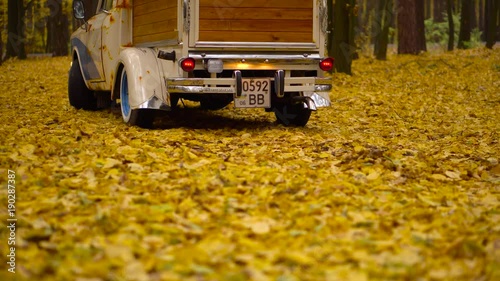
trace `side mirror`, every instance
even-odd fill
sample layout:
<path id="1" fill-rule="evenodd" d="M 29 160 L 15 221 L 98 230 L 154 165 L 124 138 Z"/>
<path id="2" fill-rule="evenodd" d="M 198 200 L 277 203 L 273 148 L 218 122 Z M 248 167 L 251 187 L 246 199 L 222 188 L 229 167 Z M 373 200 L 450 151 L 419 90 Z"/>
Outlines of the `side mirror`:
<path id="1" fill-rule="evenodd" d="M 81 20 L 85 20 L 85 6 L 83 1 L 81 0 L 74 0 L 73 3 L 73 12 L 74 18 Z"/>

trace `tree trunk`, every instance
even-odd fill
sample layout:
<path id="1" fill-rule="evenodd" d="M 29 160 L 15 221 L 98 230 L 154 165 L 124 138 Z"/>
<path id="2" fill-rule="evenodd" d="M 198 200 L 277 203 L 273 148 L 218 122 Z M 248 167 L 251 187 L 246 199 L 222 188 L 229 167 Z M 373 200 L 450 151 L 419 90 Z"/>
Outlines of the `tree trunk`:
<path id="1" fill-rule="evenodd" d="M 455 30 L 453 18 L 453 5 L 452 0 L 447 0 L 447 8 L 448 20 L 449 30 L 448 47 L 448 51 L 453 51 L 454 47 L 454 42 Z"/>
<path id="2" fill-rule="evenodd" d="M 355 4 L 356 0 L 336 0 L 333 6 L 333 21 L 332 23 L 333 29 L 329 39 L 329 55 L 335 58 L 335 67 L 338 72 L 346 73 L 350 75 L 352 73 L 351 69 L 353 54 L 356 54 L 356 48 L 353 44 L 353 37 L 355 18 L 357 11 L 357 7 Z M 331 0 L 327 2 L 330 4 Z"/>
<path id="3" fill-rule="evenodd" d="M 483 0 L 479 0 L 478 3 L 478 26 L 481 33 L 481 40 L 486 41 L 485 31 L 484 16 L 484 7 Z"/>
<path id="4" fill-rule="evenodd" d="M 442 22 L 444 21 L 443 14 L 445 11 L 445 0 L 434 0 L 434 12 L 433 19 L 434 17 L 434 22 Z"/>
<path id="5" fill-rule="evenodd" d="M 50 40 L 47 45 L 48 52 L 55 56 L 68 56 L 68 48 L 67 43 L 69 39 L 69 22 L 67 16 L 63 12 L 62 0 L 52 0 L 50 6 L 51 14 L 52 16 L 48 18 L 48 22 L 47 27 Z"/>
<path id="6" fill-rule="evenodd" d="M 472 7 L 472 0 L 462 0 L 460 27 L 458 46 L 456 46 L 460 49 L 465 49 L 469 47 L 471 39 L 471 29 Z"/>
<path id="7" fill-rule="evenodd" d="M 2 36 L 4 24 L 4 1 L 1 1 L 0 4 L 0 65 L 2 65 L 3 59 L 3 41 Z"/>
<path id="8" fill-rule="evenodd" d="M 398 54 L 417 54 L 421 51 L 426 51 L 425 31 L 423 15 L 424 11 L 423 6 L 423 0 L 399 0 L 397 9 L 398 13 L 397 17 L 398 25 Z"/>
<path id="9" fill-rule="evenodd" d="M 351 59 L 358 59 L 359 57 L 356 44 L 355 41 L 356 36 L 356 32 L 360 28 L 356 28 L 358 23 L 358 15 L 359 7 L 357 4 L 357 0 L 349 0 L 349 10 L 350 8 L 349 17 L 349 44 L 350 48 L 349 52 L 351 53 Z"/>
<path id="10" fill-rule="evenodd" d="M 427 19 L 432 18 L 432 0 L 425 0 L 425 5 L 424 9 L 425 11 L 424 16 L 425 14 L 424 18 Z"/>
<path id="11" fill-rule="evenodd" d="M 498 19 L 499 21 L 500 4 L 495 0 L 486 0 L 485 11 L 485 23 L 486 43 L 486 47 L 492 49 L 496 42 L 497 24 Z"/>
<path id="12" fill-rule="evenodd" d="M 416 4 L 416 15 L 417 33 L 417 37 L 419 49 L 421 51 L 427 51 L 426 45 L 425 30 L 425 16 L 424 11 L 425 9 L 424 0 L 415 0 Z"/>
<path id="13" fill-rule="evenodd" d="M 0 35 L 0 65 L 2 65 L 3 59 L 3 41 Z M 1 31 L 0 34 L 1 36 Z"/>
<path id="14" fill-rule="evenodd" d="M 471 4 L 471 21 L 470 19 L 471 30 L 473 30 L 478 27 L 478 26 L 477 13 L 476 15 L 477 10 L 476 5 L 477 5 L 477 1 L 473 1 Z"/>
<path id="15" fill-rule="evenodd" d="M 25 49 L 24 26 L 24 10 L 23 1 L 15 0 L 8 0 L 8 36 L 6 54 L 6 58 L 17 57 L 20 59 L 25 59 L 26 57 Z"/>
<path id="16" fill-rule="evenodd" d="M 379 3 L 377 15 L 378 15 L 375 24 L 379 31 L 376 36 L 374 54 L 378 60 L 386 60 L 387 56 L 387 52 L 389 29 L 391 22 L 393 14 L 393 0 L 379 0 Z"/>

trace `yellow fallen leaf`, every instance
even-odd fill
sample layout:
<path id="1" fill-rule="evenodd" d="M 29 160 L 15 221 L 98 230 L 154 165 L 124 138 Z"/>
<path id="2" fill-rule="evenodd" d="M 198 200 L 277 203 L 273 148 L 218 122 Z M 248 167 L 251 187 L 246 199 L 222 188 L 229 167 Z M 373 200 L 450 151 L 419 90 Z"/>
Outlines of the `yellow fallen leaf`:
<path id="1" fill-rule="evenodd" d="M 116 159 L 112 158 L 106 158 L 104 164 L 102 168 L 105 170 L 107 170 L 113 168 L 122 164 L 122 162 Z"/>
<path id="2" fill-rule="evenodd" d="M 447 171 L 446 170 L 445 175 L 448 177 L 452 179 L 458 180 L 462 179 L 460 177 L 460 173 L 459 173 L 452 171 Z"/>
<path id="3" fill-rule="evenodd" d="M 253 233 L 258 234 L 264 234 L 269 233 L 270 229 L 270 227 L 268 223 L 263 221 L 258 221 L 250 224 L 250 227 Z"/>
<path id="4" fill-rule="evenodd" d="M 450 179 L 445 176 L 446 175 L 438 174 L 432 174 L 431 177 L 432 178 L 436 180 L 443 181 L 449 181 Z"/>

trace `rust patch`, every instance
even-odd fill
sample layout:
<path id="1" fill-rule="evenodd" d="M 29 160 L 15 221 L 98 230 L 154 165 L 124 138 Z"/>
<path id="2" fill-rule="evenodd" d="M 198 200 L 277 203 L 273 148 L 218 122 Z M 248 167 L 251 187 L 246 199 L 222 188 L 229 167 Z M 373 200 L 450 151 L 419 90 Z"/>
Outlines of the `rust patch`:
<path id="1" fill-rule="evenodd" d="M 147 70 L 147 73 L 150 74 L 150 72 L 151 71 Z"/>
<path id="2" fill-rule="evenodd" d="M 110 24 L 112 24 L 116 21 L 115 20 L 113 16 L 112 14 L 110 17 Z"/>
<path id="3" fill-rule="evenodd" d="M 133 46 L 132 42 L 130 42 L 124 45 L 122 46 L 125 47 L 132 47 Z"/>
<path id="4" fill-rule="evenodd" d="M 141 81 L 142 80 L 142 76 L 139 76 L 139 80 Z"/>
<path id="5" fill-rule="evenodd" d="M 122 2 L 116 5 L 116 8 L 124 8 L 126 9 L 131 8 L 131 1 L 129 0 L 122 0 Z"/>

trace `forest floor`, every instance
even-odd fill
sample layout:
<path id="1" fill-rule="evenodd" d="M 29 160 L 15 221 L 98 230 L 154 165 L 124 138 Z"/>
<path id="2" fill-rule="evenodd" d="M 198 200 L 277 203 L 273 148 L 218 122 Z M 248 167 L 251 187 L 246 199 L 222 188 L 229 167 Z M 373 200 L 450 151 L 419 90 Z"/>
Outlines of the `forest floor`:
<path id="1" fill-rule="evenodd" d="M 68 58 L 44 58 L 22 61 L 10 60 L 0 66 L 0 203 L 0 220 L 7 225 L 9 216 L 16 219 L 15 245 L 8 245 L 10 229 L 3 226 L 0 231 L 0 280 L 281 280 L 500 280 L 500 51 L 481 48 L 436 55 L 390 56 L 387 62 L 364 58 L 354 62 L 353 77 L 335 73 L 331 107 L 317 110 L 305 128 L 288 128 L 275 123 L 273 115 L 262 110 L 241 110 L 232 108 L 211 112 L 189 109 L 160 119 L 154 130 L 125 126 L 117 109 L 91 112 L 71 108 L 67 98 Z M 16 174 L 9 190 L 16 195 L 13 213 L 8 213 L 8 173 Z M 15 247 L 15 273 L 10 273 L 8 261 L 11 247 Z"/>

